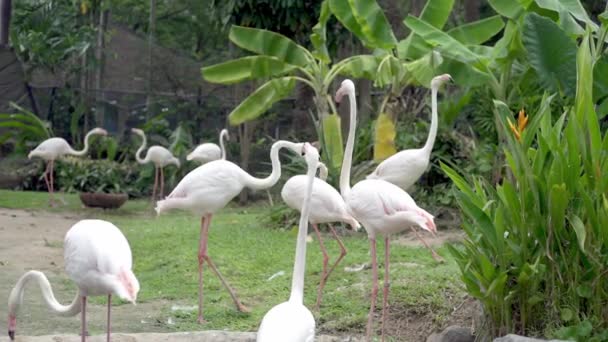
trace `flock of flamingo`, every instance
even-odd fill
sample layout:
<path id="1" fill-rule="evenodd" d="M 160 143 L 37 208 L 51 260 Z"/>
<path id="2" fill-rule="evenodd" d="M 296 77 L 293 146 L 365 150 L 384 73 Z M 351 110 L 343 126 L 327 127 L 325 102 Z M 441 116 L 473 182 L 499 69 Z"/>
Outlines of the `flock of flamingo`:
<path id="1" fill-rule="evenodd" d="M 227 159 L 223 140 L 229 136 L 227 130 L 222 130 L 220 137 L 221 148 L 211 142 L 200 145 L 186 158 L 204 163 L 185 176 L 168 196 L 163 199 L 163 168 L 169 164 L 181 165 L 168 149 L 158 146 L 149 147 L 145 157 L 140 157 L 146 146 L 146 137 L 142 130 L 133 128 L 132 132 L 144 140 L 136 155 L 138 163 L 152 162 L 156 168 L 153 195 L 155 201 L 158 186 L 161 200 L 157 201 L 155 209 L 158 215 L 172 209 L 187 209 L 201 218 L 200 239 L 198 258 L 199 283 L 198 322 L 204 324 L 203 307 L 203 267 L 206 262 L 230 294 L 238 311 L 250 311 L 241 302 L 234 291 L 216 267 L 207 251 L 209 227 L 214 214 L 224 207 L 246 187 L 252 189 L 268 189 L 278 182 L 281 172 L 279 151 L 285 148 L 303 157 L 307 165 L 307 174 L 291 177 L 283 187 L 280 195 L 288 206 L 300 212 L 300 216 L 290 297 L 287 301 L 275 306 L 264 316 L 257 334 L 257 342 L 277 341 L 312 342 L 315 335 L 315 322 L 313 314 L 304 304 L 304 280 L 308 223 L 312 224 L 319 241 L 323 255 L 323 268 L 315 306 L 320 309 L 323 289 L 329 276 L 346 254 L 346 250 L 331 223 L 342 222 L 357 230 L 362 224 L 369 238 L 372 269 L 372 285 L 366 335 L 367 340 L 371 341 L 374 330 L 373 318 L 379 287 L 376 247 L 378 234 L 385 239 L 385 256 L 381 335 L 384 340 L 388 315 L 390 235 L 412 228 L 420 240 L 430 249 L 416 231 L 416 226 L 435 235 L 434 216 L 418 206 L 406 190 L 412 186 L 427 169 L 437 130 L 437 92 L 440 85 L 451 79 L 449 74 L 434 77 L 431 83 L 432 118 L 430 132 L 424 148 L 403 150 L 385 160 L 365 179 L 351 187 L 350 176 L 355 137 L 357 108 L 354 82 L 345 79 L 334 96 L 337 103 L 348 96 L 350 108 L 350 124 L 339 183 L 339 192 L 326 182 L 327 170 L 319 160 L 319 153 L 313 145 L 280 140 L 271 146 L 272 172 L 265 178 L 255 178 Z M 62 305 L 55 299 L 48 279 L 40 271 L 29 271 L 20 278 L 10 294 L 8 304 L 8 332 L 10 339 L 14 340 L 17 315 L 22 302 L 25 285 L 32 280 L 39 284 L 46 304 L 58 315 L 69 316 L 81 313 L 82 341 L 86 339 L 86 305 L 88 296 L 108 295 L 106 340 L 110 342 L 110 312 L 112 294 L 134 304 L 140 287 L 137 279 L 132 271 L 132 258 L 130 246 L 121 231 L 110 222 L 99 220 L 82 220 L 72 226 L 65 236 L 64 247 L 65 268 L 68 275 L 77 285 L 78 291 L 72 303 L 67 306 Z M 53 204 L 53 167 L 55 159 L 65 154 L 81 156 L 87 153 L 90 136 L 95 134 L 106 135 L 107 131 L 96 127 L 86 135 L 84 150 L 75 152 L 63 138 L 52 138 L 43 142 L 30 153 L 29 157 L 40 157 L 48 162 L 44 176 Z M 328 223 L 331 234 L 337 239 L 342 253 L 331 266 L 318 227 L 322 223 Z M 431 249 L 435 259 L 441 258 Z M 320 169 L 320 178 L 315 177 Z"/>

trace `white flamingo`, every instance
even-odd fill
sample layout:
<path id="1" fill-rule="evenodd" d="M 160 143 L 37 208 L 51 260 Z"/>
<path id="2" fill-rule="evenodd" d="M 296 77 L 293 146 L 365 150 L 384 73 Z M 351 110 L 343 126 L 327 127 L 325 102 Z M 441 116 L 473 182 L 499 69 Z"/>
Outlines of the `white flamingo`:
<path id="1" fill-rule="evenodd" d="M 313 181 L 319 161 L 319 153 L 311 144 L 305 143 L 303 150 L 308 168 L 304 183 L 301 206 L 296 208 L 301 210 L 297 240 L 291 292 L 289 300 L 275 306 L 267 312 L 262 321 L 257 334 L 257 342 L 313 342 L 315 334 L 315 320 L 309 309 L 304 306 L 303 298 L 306 256 L 306 238 L 308 229 L 309 215 L 314 212 L 315 208 L 312 204 L 314 198 Z"/>
<path id="2" fill-rule="evenodd" d="M 220 133 L 219 139 L 220 147 L 216 144 L 212 143 L 204 143 L 199 145 L 189 154 L 188 154 L 186 159 L 189 161 L 192 160 L 199 162 L 202 164 L 215 160 L 222 159 L 226 160 L 226 152 L 224 144 L 224 139 L 229 140 L 229 134 L 227 129 L 223 129 Z"/>
<path id="3" fill-rule="evenodd" d="M 321 250 L 323 254 L 323 266 L 320 284 L 318 290 L 316 305 L 316 309 L 319 309 L 322 299 L 322 295 L 323 289 L 329 276 L 347 253 L 346 248 L 331 224 L 329 224 L 330 231 L 339 244 L 341 250 L 340 255 L 328 271 L 328 265 L 329 257 L 319 230 L 317 225 L 322 223 L 343 222 L 348 224 L 355 230 L 359 229 L 360 225 L 349 212 L 340 193 L 325 181 L 327 174 L 327 169 L 323 163 L 319 163 L 320 173 L 320 178 L 314 178 L 312 197 L 310 204 L 311 209 L 309 216 L 309 221 L 312 225 L 318 238 Z M 301 211 L 306 198 L 306 190 L 308 179 L 306 175 L 297 175 L 290 178 L 284 185 L 281 192 L 282 199 L 290 208 Z"/>
<path id="4" fill-rule="evenodd" d="M 381 179 L 394 184 L 406 191 L 417 181 L 427 169 L 429 165 L 431 152 L 436 138 L 438 123 L 437 96 L 438 87 L 452 78 L 448 73 L 434 77 L 431 82 L 432 104 L 432 114 L 430 131 L 425 144 L 422 148 L 403 150 L 391 156 L 379 164 L 373 172 L 373 173 L 367 176 L 368 179 Z"/>
<path id="5" fill-rule="evenodd" d="M 148 148 L 145 158 L 141 159 L 141 154 L 146 149 L 147 140 L 144 131 L 133 127 L 132 132 L 138 135 L 142 138 L 142 144 L 136 153 L 135 157 L 138 163 L 143 164 L 151 162 L 155 165 L 155 179 L 153 189 L 152 200 L 156 200 L 156 192 L 158 187 L 159 179 L 160 177 L 160 185 L 159 198 L 163 198 L 164 182 L 164 167 L 172 164 L 179 168 L 180 166 L 180 162 L 178 158 L 174 157 L 169 150 L 161 146 L 155 145 Z"/>
<path id="6" fill-rule="evenodd" d="M 51 205 L 55 204 L 53 195 L 54 191 L 54 180 L 53 173 L 55 160 L 65 155 L 83 156 L 88 152 L 89 146 L 89 140 L 92 135 L 107 135 L 107 131 L 101 128 L 94 128 L 86 134 L 84 141 L 84 148 L 79 151 L 74 150 L 63 138 L 57 137 L 50 138 L 44 141 L 28 154 L 28 159 L 35 157 L 39 157 L 47 162 L 47 166 L 43 175 L 49 193 Z"/>
<path id="7" fill-rule="evenodd" d="M 66 274 L 78 285 L 78 291 L 72 303 L 66 306 L 58 303 L 54 296 L 50 283 L 44 274 L 38 271 L 29 271 L 20 278 L 10 294 L 8 305 L 8 332 L 10 339 L 14 341 L 17 315 L 21 306 L 25 287 L 31 280 L 38 283 L 42 292 L 43 298 L 49 308 L 56 314 L 62 316 L 74 316 L 80 312 L 82 323 L 81 340 L 84 342 L 86 337 L 86 304 L 88 296 L 108 295 L 107 316 L 107 341 L 110 342 L 111 327 L 110 320 L 111 298 L 113 294 L 126 301 L 135 303 L 139 288 L 139 283 L 132 271 L 132 259 L 131 250 L 127 240 L 118 228 L 109 222 L 100 220 L 82 220 L 73 225 L 66 234 L 64 242 L 64 258 Z"/>
<path id="8" fill-rule="evenodd" d="M 368 316 L 367 331 L 367 340 L 371 341 L 373 326 L 373 317 L 378 289 L 378 269 L 376 251 L 376 236 L 379 234 L 385 237 L 385 270 L 383 299 L 382 339 L 384 342 L 384 332 L 387 319 L 389 284 L 389 254 L 390 246 L 389 239 L 390 235 L 410 228 L 418 235 L 414 225 L 433 233 L 437 231 L 431 214 L 416 205 L 415 201 L 403 190 L 397 186 L 384 180 L 368 179 L 359 182 L 351 188 L 350 183 L 350 175 L 356 126 L 356 108 L 355 87 L 351 80 L 345 79 L 336 94 L 336 102 L 340 101 L 344 95 L 348 95 L 350 106 L 350 114 L 349 133 L 345 150 L 340 179 L 340 191 L 351 213 L 365 228 L 369 237 L 372 263 L 372 285 L 370 309 Z"/>
<path id="9" fill-rule="evenodd" d="M 165 199 L 157 202 L 156 209 L 158 214 L 171 209 L 186 209 L 201 217 L 201 231 L 198 257 L 199 265 L 199 307 L 198 322 L 203 324 L 203 263 L 206 261 L 225 287 L 229 292 L 238 310 L 244 312 L 249 311 L 239 300 L 234 292 L 220 273 L 207 253 L 208 232 L 213 214 L 224 207 L 246 187 L 255 190 L 262 190 L 272 187 L 280 179 L 281 169 L 279 157 L 279 150 L 286 147 L 301 156 L 304 144 L 285 141 L 277 141 L 271 147 L 270 156 L 272 163 L 272 173 L 264 179 L 255 178 L 230 161 L 222 160 L 217 160 L 201 165 L 186 175 Z"/>

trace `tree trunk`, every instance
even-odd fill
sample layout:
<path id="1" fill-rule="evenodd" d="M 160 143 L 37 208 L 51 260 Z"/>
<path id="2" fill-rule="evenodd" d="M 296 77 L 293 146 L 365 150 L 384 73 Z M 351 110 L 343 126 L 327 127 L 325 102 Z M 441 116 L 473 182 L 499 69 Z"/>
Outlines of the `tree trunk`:
<path id="1" fill-rule="evenodd" d="M 240 159 L 240 166 L 244 171 L 248 172 L 248 168 L 250 159 L 251 149 L 251 143 L 253 135 L 256 125 L 257 121 L 248 121 L 239 126 Z M 248 200 L 248 189 L 246 188 L 239 194 L 239 204 L 246 204 Z"/>
<path id="2" fill-rule="evenodd" d="M 102 10 L 100 13 L 98 30 L 96 55 L 97 65 L 95 75 L 96 103 L 96 125 L 103 128 L 105 120 L 105 96 L 103 88 L 104 84 L 103 80 L 105 67 L 105 56 L 104 52 L 105 46 L 105 34 L 107 29 L 107 25 L 109 13 L 109 10 Z"/>
<path id="3" fill-rule="evenodd" d="M 9 34 L 12 4 L 12 0 L 0 0 L 0 47 L 4 46 L 8 46 L 9 42 Z"/>
<path id="4" fill-rule="evenodd" d="M 147 117 L 149 118 L 151 115 L 151 107 L 153 100 L 153 47 L 155 39 L 156 21 L 156 0 L 150 0 L 150 11 L 148 33 L 148 38 L 147 65 L 148 69 L 147 82 L 147 98 L 146 102 L 147 110 Z"/>

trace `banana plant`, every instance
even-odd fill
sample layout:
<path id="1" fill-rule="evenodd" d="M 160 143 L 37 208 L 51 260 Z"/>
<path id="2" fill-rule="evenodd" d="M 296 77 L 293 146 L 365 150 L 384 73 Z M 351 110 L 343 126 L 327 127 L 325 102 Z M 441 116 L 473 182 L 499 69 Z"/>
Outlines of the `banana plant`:
<path id="1" fill-rule="evenodd" d="M 395 36 L 382 10 L 375 0 L 355 0 L 351 1 L 329 0 L 330 9 L 337 19 L 369 48 L 374 50 L 379 59 L 374 81 L 375 86 L 386 88 L 385 96 L 379 108 L 375 128 L 374 159 L 383 160 L 397 151 L 394 144 L 395 124 L 400 105 L 398 99 L 405 87 L 409 85 L 429 85 L 431 80 L 438 72 L 446 57 L 452 56 L 436 49 L 422 37 L 415 32 L 410 33 L 405 39 L 398 41 Z M 494 36 L 503 29 L 504 23 L 500 16 L 496 16 L 460 26 L 445 33 L 442 30 L 453 8 L 454 0 L 429 0 L 417 20 L 429 25 L 438 31 L 463 44 L 478 46 Z"/>
<path id="2" fill-rule="evenodd" d="M 324 160 L 333 172 L 340 168 L 343 154 L 343 147 L 340 120 L 336 108 L 329 92 L 330 85 L 338 75 L 346 73 L 355 77 L 372 79 L 377 68 L 378 60 L 375 55 L 356 55 L 334 63 L 333 64 L 326 45 L 326 24 L 330 16 L 329 5 L 326 0 L 322 5 L 319 21 L 312 29 L 311 40 L 313 48 L 310 50 L 282 35 L 271 31 L 233 25 L 230 30 L 229 39 L 233 44 L 253 54 L 252 55 L 201 68 L 203 77 L 208 82 L 224 84 L 231 84 L 253 80 L 265 81 L 229 114 L 229 120 L 232 125 L 237 125 L 260 117 L 277 102 L 291 95 L 298 82 L 311 88 L 314 92 L 315 111 L 313 117 L 319 140 L 324 150 Z"/>

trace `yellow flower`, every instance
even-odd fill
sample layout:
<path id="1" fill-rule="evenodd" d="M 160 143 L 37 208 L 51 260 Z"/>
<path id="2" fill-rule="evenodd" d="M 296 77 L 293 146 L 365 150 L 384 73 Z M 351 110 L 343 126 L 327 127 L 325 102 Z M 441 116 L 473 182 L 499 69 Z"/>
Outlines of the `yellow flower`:
<path id="1" fill-rule="evenodd" d="M 518 141 L 520 141 L 521 137 L 521 135 L 527 125 L 528 121 L 528 117 L 525 113 L 525 111 L 523 108 L 519 111 L 518 116 L 517 123 L 517 127 L 516 127 L 509 117 L 508 120 L 509 127 L 515 136 Z"/>

